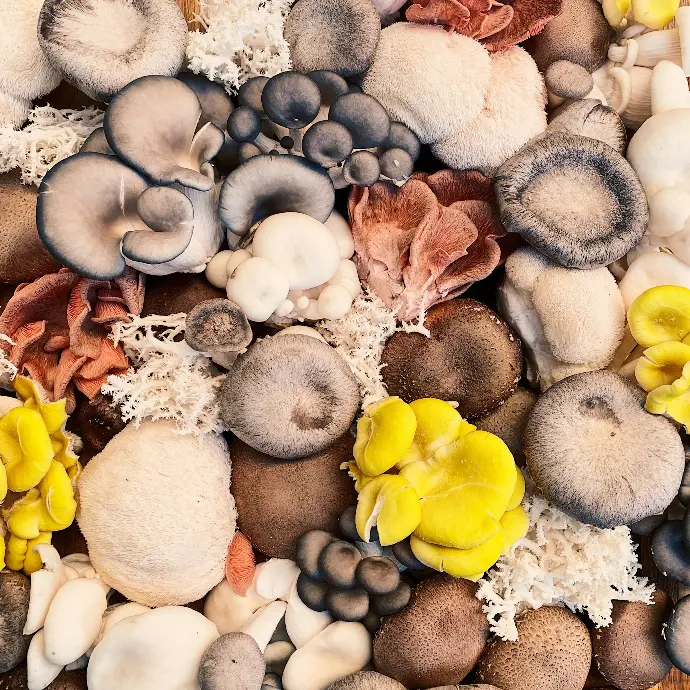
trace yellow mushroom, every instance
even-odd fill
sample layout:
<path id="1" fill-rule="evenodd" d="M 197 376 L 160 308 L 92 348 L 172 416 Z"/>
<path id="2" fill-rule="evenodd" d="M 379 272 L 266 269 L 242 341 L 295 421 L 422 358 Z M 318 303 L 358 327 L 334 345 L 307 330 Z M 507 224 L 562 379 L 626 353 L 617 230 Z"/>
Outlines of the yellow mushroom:
<path id="1" fill-rule="evenodd" d="M 426 398 L 410 402 L 410 407 L 413 411 L 417 422 L 414 441 L 421 455 L 420 459 L 425 460 L 442 447 L 455 441 L 464 435 L 476 429 L 473 425 L 465 421 L 455 408 L 449 403 L 438 399 Z"/>
<path id="2" fill-rule="evenodd" d="M 670 341 L 646 349 L 638 361 L 635 370 L 635 375 L 638 383 L 645 391 L 649 392 L 661 386 L 674 385 L 676 381 L 684 379 L 690 380 L 690 345 L 675 341 Z M 680 384 L 684 389 L 688 387 Z"/>
<path id="3" fill-rule="evenodd" d="M 502 555 L 508 553 L 515 543 L 526 536 L 529 528 L 529 518 L 526 512 L 521 506 L 517 506 L 503 515 L 500 522 L 504 538 L 504 547 L 502 551 Z"/>
<path id="4" fill-rule="evenodd" d="M 39 544 L 50 544 L 52 539 L 52 533 L 48 532 L 42 532 L 34 539 L 27 540 L 11 535 L 7 544 L 7 567 L 11 570 L 19 571 L 23 570 L 26 575 L 36 572 L 42 568 L 42 561 L 39 555 L 34 551 L 34 547 Z"/>
<path id="5" fill-rule="evenodd" d="M 6 547 L 4 539 L 0 535 L 0 571 L 6 567 L 5 559 L 5 555 Z"/>
<path id="6" fill-rule="evenodd" d="M 58 401 L 50 401 L 45 391 L 41 388 L 32 380 L 23 376 L 17 376 L 13 383 L 14 389 L 24 406 L 38 411 L 44 421 L 49 434 L 51 435 L 61 429 L 66 422 L 68 418 L 66 411 L 66 400 L 62 399 Z"/>
<path id="7" fill-rule="evenodd" d="M 2 503 L 7 495 L 8 488 L 7 479 L 7 475 L 6 470 L 4 464 L 0 461 L 0 503 Z"/>
<path id="8" fill-rule="evenodd" d="M 6 565 L 9 570 L 20 571 L 23 567 L 28 545 L 27 539 L 22 539 L 11 534 L 7 542 L 5 555 Z"/>
<path id="9" fill-rule="evenodd" d="M 628 322 L 631 333 L 637 342 L 644 347 L 650 347 L 671 341 L 683 341 L 690 333 L 690 289 L 684 287 L 669 285 L 663 285 L 648 289 L 635 299 L 628 312 Z"/>

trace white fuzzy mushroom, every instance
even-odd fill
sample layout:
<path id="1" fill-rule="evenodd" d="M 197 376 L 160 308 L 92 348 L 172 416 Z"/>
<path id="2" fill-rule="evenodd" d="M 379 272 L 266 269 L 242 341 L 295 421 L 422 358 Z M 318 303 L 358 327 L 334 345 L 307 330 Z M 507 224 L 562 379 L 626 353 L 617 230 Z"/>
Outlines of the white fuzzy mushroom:
<path id="1" fill-rule="evenodd" d="M 271 603 L 271 599 L 266 599 L 258 595 L 255 587 L 256 577 L 245 597 L 237 594 L 226 579 L 213 588 L 207 597 L 204 606 L 204 615 L 216 625 L 218 630 L 221 635 L 232 632 L 239 632 L 243 627 L 259 609 Z"/>
<path id="2" fill-rule="evenodd" d="M 30 644 L 27 655 L 27 666 L 28 690 L 44 690 L 59 675 L 64 666 L 51 663 L 46 657 L 45 650 L 44 630 L 40 629 L 33 637 Z"/>
<path id="3" fill-rule="evenodd" d="M 274 633 L 285 613 L 287 605 L 284 601 L 274 601 L 259 610 L 244 624 L 240 631 L 248 635 L 254 639 L 263 653 L 270 641 Z"/>
<path id="4" fill-rule="evenodd" d="M 43 567 L 30 575 L 31 581 L 30 600 L 26 623 L 23 631 L 24 635 L 31 635 L 43 627 L 47 615 L 51 604 L 60 587 L 67 581 L 68 575 L 57 551 L 54 547 L 48 544 L 41 544 L 34 547 L 43 562 Z"/>
<path id="5" fill-rule="evenodd" d="M 265 258 L 255 256 L 244 261 L 235 269 L 227 283 L 227 294 L 228 298 L 242 308 L 250 321 L 261 322 L 266 321 L 287 296 L 289 291 L 289 280 L 287 275 L 271 261 Z"/>

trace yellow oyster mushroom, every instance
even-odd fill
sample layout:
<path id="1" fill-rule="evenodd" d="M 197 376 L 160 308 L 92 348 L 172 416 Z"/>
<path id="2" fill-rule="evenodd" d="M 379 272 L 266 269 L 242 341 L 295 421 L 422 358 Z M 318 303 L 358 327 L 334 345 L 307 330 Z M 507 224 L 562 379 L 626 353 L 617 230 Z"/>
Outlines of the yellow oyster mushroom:
<path id="1" fill-rule="evenodd" d="M 525 491 L 525 480 L 522 472 L 518 469 L 516 476 L 516 483 L 513 492 L 506 508 L 506 513 L 519 507 L 524 497 Z"/>
<path id="2" fill-rule="evenodd" d="M 455 408 L 449 403 L 438 399 L 428 398 L 422 398 L 409 404 L 415 415 L 417 424 L 414 438 L 414 442 L 422 456 L 420 459 L 425 460 L 442 447 L 455 441 L 464 435 L 476 429 L 473 425 L 465 421 Z"/>
<path id="3" fill-rule="evenodd" d="M 349 475 L 355 482 L 355 490 L 359 493 L 373 478 L 366 475 L 361 471 L 355 461 L 352 461 L 347 463 L 343 463 L 340 468 L 342 470 L 347 470 Z"/>
<path id="4" fill-rule="evenodd" d="M 384 474 L 371 480 L 359 493 L 355 517 L 357 532 L 364 541 L 369 542 L 372 527 L 377 526 L 380 544 L 384 546 L 394 544 L 408 537 L 418 525 L 421 518 L 421 509 L 419 497 L 411 484 L 401 476 Z"/>
<path id="5" fill-rule="evenodd" d="M 669 385 L 661 385 L 648 393 L 645 403 L 645 409 L 652 414 L 665 415 L 685 426 L 686 431 L 690 430 L 690 375 L 684 375 Z"/>
<path id="6" fill-rule="evenodd" d="M 13 383 L 14 389 L 24 406 L 38 411 L 44 421 L 49 434 L 51 435 L 61 429 L 66 422 L 68 418 L 66 411 L 66 400 L 62 399 L 58 401 L 50 401 L 45 391 L 37 384 L 32 380 L 23 376 L 17 376 Z"/>
<path id="7" fill-rule="evenodd" d="M 646 26 L 651 29 L 658 30 L 666 26 L 674 17 L 679 6 L 679 0 L 635 0 L 632 2 L 633 14 L 635 21 Z"/>
<path id="8" fill-rule="evenodd" d="M 52 539 L 52 533 L 48 532 L 41 532 L 37 538 L 29 540 L 21 539 L 13 535 L 10 536 L 7 546 L 7 567 L 11 570 L 19 571 L 23 570 L 26 575 L 30 575 L 42 568 L 42 562 L 40 557 L 33 548 L 39 544 L 50 544 Z"/>
<path id="9" fill-rule="evenodd" d="M 73 522 L 76 512 L 76 502 L 74 496 L 74 490 L 70 476 L 62 464 L 54 460 L 49 470 L 39 485 L 40 490 L 47 512 L 56 523 L 67 526 Z"/>
<path id="10" fill-rule="evenodd" d="M 409 449 L 413 441 L 417 424 L 414 412 L 410 406 L 399 398 L 392 396 L 370 405 L 357 423 L 357 438 L 352 452 L 362 473 L 372 477 L 380 475 L 395 465 Z"/>
<path id="11" fill-rule="evenodd" d="M 500 521 L 501 526 L 504 539 L 504 546 L 501 555 L 508 553 L 513 545 L 519 540 L 526 536 L 529 529 L 529 517 L 521 505 L 504 513 Z"/>
<path id="12" fill-rule="evenodd" d="M 28 544 L 27 540 L 19 538 L 11 534 L 7 542 L 5 556 L 6 566 L 11 570 L 18 571 L 23 568 L 25 557 L 27 552 Z"/>
<path id="13" fill-rule="evenodd" d="M 675 341 L 670 341 L 646 349 L 639 359 L 635 369 L 635 375 L 638 383 L 645 391 L 649 392 L 661 386 L 673 384 L 677 380 L 690 377 L 690 345 Z"/>
<path id="14" fill-rule="evenodd" d="M 61 427 L 59 430 L 51 434 L 51 441 L 54 453 L 54 459 L 60 462 L 66 468 L 72 467 L 78 460 L 76 449 L 81 443 L 80 439 L 72 433 L 68 432 Z"/>
<path id="15" fill-rule="evenodd" d="M 399 473 L 413 485 L 421 499 L 422 518 L 414 534 L 428 543 L 461 549 L 471 549 L 481 545 L 500 531 L 500 519 L 514 498 L 518 472 L 511 454 L 504 442 L 494 435 L 483 431 L 472 431 L 451 444 L 443 447 L 427 460 L 408 464 Z"/>
<path id="16" fill-rule="evenodd" d="M 638 343 L 644 347 L 650 347 L 670 341 L 683 341 L 690 333 L 690 289 L 684 287 L 669 285 L 651 287 L 636 298 L 630 307 L 627 318 L 631 334 Z"/>
<path id="17" fill-rule="evenodd" d="M 620 26 L 628 13 L 632 4 L 631 0 L 603 0 L 602 7 L 605 17 L 611 27 L 616 28 Z"/>
<path id="18" fill-rule="evenodd" d="M 42 417 L 37 411 L 24 407 L 10 409 L 0 420 L 0 456 L 6 468 L 8 488 L 14 492 L 23 492 L 35 487 L 47 472 L 54 455 L 51 440 Z"/>
<path id="19" fill-rule="evenodd" d="M 7 475 L 6 470 L 4 464 L 0 461 L 0 503 L 2 503 L 7 495 L 8 489 L 7 479 Z"/>
<path id="20" fill-rule="evenodd" d="M 0 570 L 4 569 L 6 566 L 5 559 L 5 555 L 6 547 L 4 539 L 0 536 Z"/>

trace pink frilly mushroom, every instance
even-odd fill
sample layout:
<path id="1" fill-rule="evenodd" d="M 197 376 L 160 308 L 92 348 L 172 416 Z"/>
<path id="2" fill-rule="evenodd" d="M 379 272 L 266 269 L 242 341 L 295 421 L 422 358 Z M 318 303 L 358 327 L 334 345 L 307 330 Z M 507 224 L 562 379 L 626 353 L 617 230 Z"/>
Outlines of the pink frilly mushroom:
<path id="1" fill-rule="evenodd" d="M 407 10 L 406 17 L 408 21 L 416 23 L 441 25 L 452 31 L 468 36 L 479 41 L 490 51 L 502 50 L 519 43 L 540 32 L 548 22 L 562 12 L 564 0 L 516 0 L 511 3 L 504 3 L 497 0 L 416 0 Z"/>
<path id="2" fill-rule="evenodd" d="M 121 346 L 116 347 L 109 337 L 109 325 L 116 321 L 128 319 L 128 313 L 140 314 L 143 305 L 144 289 L 143 277 L 129 267 L 119 278 L 111 281 L 101 281 L 85 278 L 66 269 L 43 276 L 31 283 L 20 285 L 0 317 L 0 332 L 8 336 L 13 344 L 0 342 L 5 354 L 21 372 L 25 372 L 44 389 L 49 399 L 56 400 L 67 397 L 67 411 L 71 413 L 75 406 L 75 387 L 91 400 L 100 394 L 100 389 L 109 374 L 122 373 L 128 369 L 129 362 Z"/>
<path id="3" fill-rule="evenodd" d="M 411 320 L 436 303 L 451 299 L 461 294 L 475 282 L 487 277 L 506 257 L 510 247 L 506 244 L 502 249 L 496 241 L 507 234 L 500 223 L 494 197 L 492 180 L 476 171 L 444 170 L 434 174 L 417 173 L 400 188 L 389 182 L 379 182 L 368 188 L 353 187 L 349 199 L 349 210 L 360 278 L 404 321 Z"/>

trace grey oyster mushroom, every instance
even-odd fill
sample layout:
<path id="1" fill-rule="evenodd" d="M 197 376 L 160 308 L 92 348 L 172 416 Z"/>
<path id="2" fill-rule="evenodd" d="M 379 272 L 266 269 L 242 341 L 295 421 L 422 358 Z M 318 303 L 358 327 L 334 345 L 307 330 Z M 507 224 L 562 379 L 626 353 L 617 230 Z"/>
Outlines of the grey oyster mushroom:
<path id="1" fill-rule="evenodd" d="M 353 138 L 349 130 L 343 125 L 337 122 L 327 120 L 318 122 L 308 129 L 303 138 L 302 147 L 305 157 L 315 163 L 325 168 L 332 168 L 346 159 L 352 152 L 354 147 Z"/>
<path id="2" fill-rule="evenodd" d="M 202 112 L 198 127 L 210 122 L 220 129 L 224 129 L 228 119 L 234 108 L 231 98 L 223 87 L 219 84 L 209 80 L 205 76 L 189 72 L 182 72 L 176 77 L 192 90 L 198 98 Z"/>
<path id="3" fill-rule="evenodd" d="M 262 91 L 261 100 L 264 111 L 268 118 L 277 124 L 290 130 L 303 128 L 315 120 L 321 108 L 321 93 L 317 84 L 305 74 L 293 71 L 287 71 L 276 75 L 268 80 Z"/>
<path id="4" fill-rule="evenodd" d="M 679 520 L 669 520 L 661 525 L 654 533 L 652 537 L 652 554 L 655 565 L 664 575 L 685 585 L 690 587 L 690 552 L 684 541 L 684 535 L 683 522 Z"/>
<path id="5" fill-rule="evenodd" d="M 23 634 L 29 608 L 30 592 L 30 583 L 28 578 L 20 573 L 3 571 L 0 575 L 0 610 L 2 614 L 0 618 L 0 673 L 5 673 L 20 665 L 25 659 L 32 638 Z"/>
<path id="6" fill-rule="evenodd" d="M 263 90 L 270 78 L 263 76 L 257 76 L 249 79 L 241 86 L 238 92 L 237 98 L 240 106 L 247 106 L 263 112 L 262 96 Z"/>
<path id="7" fill-rule="evenodd" d="M 36 210 L 39 236 L 51 253 L 66 266 L 81 274 L 94 279 L 108 280 L 118 277 L 125 270 L 126 262 L 153 264 L 167 262 L 182 254 L 190 243 L 193 231 L 193 207 L 189 199 L 179 191 L 165 187 L 151 187 L 149 181 L 114 157 L 97 153 L 79 153 L 60 162 L 47 173 L 41 185 Z"/>
<path id="8" fill-rule="evenodd" d="M 388 138 L 390 131 L 390 120 L 383 106 L 372 96 L 362 93 L 348 93 L 339 97 L 332 105 L 329 111 L 329 119 L 341 123 L 353 132 L 353 140 L 355 148 L 362 149 L 381 146 Z"/>
<path id="9" fill-rule="evenodd" d="M 109 155 L 115 155 L 108 143 L 102 126 L 94 130 L 86 139 L 80 148 L 80 152 L 84 152 L 99 153 Z"/>
<path id="10" fill-rule="evenodd" d="M 145 75 L 163 75 L 173 77 L 182 68 L 187 43 L 188 29 L 183 13 L 174 0 L 95 0 L 85 3 L 78 0 L 45 0 L 38 21 L 38 41 L 50 63 L 61 72 L 66 80 L 94 99 L 106 102 L 129 83 Z"/>
<path id="11" fill-rule="evenodd" d="M 580 99 L 585 98 L 593 88 L 594 82 L 592 75 L 581 65 L 565 60 L 557 60 L 549 65 L 544 74 L 545 83 L 550 96 L 555 96 L 560 99 Z"/>
<path id="12" fill-rule="evenodd" d="M 664 629 L 664 635 L 666 646 L 666 651 L 674 666 L 684 673 L 690 673 L 690 594 L 678 600 Z"/>

